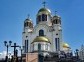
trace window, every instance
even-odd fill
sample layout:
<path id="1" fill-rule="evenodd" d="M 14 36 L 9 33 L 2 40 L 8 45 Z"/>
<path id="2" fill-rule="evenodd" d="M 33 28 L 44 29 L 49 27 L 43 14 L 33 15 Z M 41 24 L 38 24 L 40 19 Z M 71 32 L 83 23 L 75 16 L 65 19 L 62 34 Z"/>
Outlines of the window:
<path id="1" fill-rule="evenodd" d="M 25 51 L 24 51 L 26 54 L 26 39 L 25 42 L 25 49 L 24 47 Z"/>
<path id="2" fill-rule="evenodd" d="M 55 34 L 58 35 L 58 33 Z"/>
<path id="3" fill-rule="evenodd" d="M 58 20 L 56 20 L 56 24 L 58 24 Z"/>
<path id="4" fill-rule="evenodd" d="M 38 22 L 42 21 L 41 20 L 41 16 L 39 14 L 38 18 Z"/>
<path id="5" fill-rule="evenodd" d="M 45 21 L 47 21 L 47 15 L 45 15 Z"/>
<path id="6" fill-rule="evenodd" d="M 27 35 L 26 38 L 28 37 Z"/>
<path id="7" fill-rule="evenodd" d="M 28 40 L 25 40 L 25 53 L 28 52 Z"/>
<path id="8" fill-rule="evenodd" d="M 48 44 L 45 44 L 45 50 L 48 50 Z"/>
<path id="9" fill-rule="evenodd" d="M 54 24 L 58 24 L 58 20 L 55 19 L 53 22 Z"/>
<path id="10" fill-rule="evenodd" d="M 60 50 L 59 39 L 58 37 L 58 50 Z"/>
<path id="11" fill-rule="evenodd" d="M 45 16 L 46 15 L 42 14 L 42 21 L 45 21 Z"/>
<path id="12" fill-rule="evenodd" d="M 44 36 L 44 30 L 39 30 L 39 36 Z"/>
<path id="13" fill-rule="evenodd" d="M 56 37 L 55 40 L 56 51 L 58 47 L 57 46 L 58 42 Z"/>
<path id="14" fill-rule="evenodd" d="M 55 38 L 55 40 L 56 50 L 60 50 L 59 39 L 60 38 Z"/>
<path id="15" fill-rule="evenodd" d="M 28 39 L 27 42 L 27 51 L 26 51 L 28 54 Z"/>
<path id="16" fill-rule="evenodd" d="M 42 51 L 41 50 L 41 44 L 39 42 L 38 47 L 38 52 Z"/>
<path id="17" fill-rule="evenodd" d="M 32 49 L 32 53 L 34 50 L 34 44 L 31 45 Z"/>
<path id="18" fill-rule="evenodd" d="M 43 14 L 42 15 L 42 21 L 47 21 L 47 15 Z"/>

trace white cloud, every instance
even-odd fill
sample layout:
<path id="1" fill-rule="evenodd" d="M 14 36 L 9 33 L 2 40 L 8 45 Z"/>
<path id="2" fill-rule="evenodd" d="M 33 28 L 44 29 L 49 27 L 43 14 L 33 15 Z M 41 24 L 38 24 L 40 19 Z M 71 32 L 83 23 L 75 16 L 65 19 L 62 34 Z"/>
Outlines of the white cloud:
<path id="1" fill-rule="evenodd" d="M 0 52 L 0 59 L 5 58 L 6 54 L 6 51 L 2 51 L 4 52 Z"/>
<path id="2" fill-rule="evenodd" d="M 0 59 L 5 59 L 7 52 L 6 51 L 2 51 L 1 53 L 0 51 Z M 8 54 L 8 56 L 10 59 L 13 54 L 13 52 L 9 51 Z M 18 51 L 18 53 L 19 53 L 19 52 Z"/>
<path id="3" fill-rule="evenodd" d="M 3 54 L 1 53 L 0 53 L 1 56 Z"/>

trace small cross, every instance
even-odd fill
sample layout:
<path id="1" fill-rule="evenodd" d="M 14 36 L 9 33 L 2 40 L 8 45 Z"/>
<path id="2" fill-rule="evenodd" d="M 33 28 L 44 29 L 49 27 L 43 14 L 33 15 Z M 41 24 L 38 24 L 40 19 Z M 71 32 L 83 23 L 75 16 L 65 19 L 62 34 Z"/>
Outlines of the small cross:
<path id="1" fill-rule="evenodd" d="M 46 1 L 45 3 L 45 1 L 42 3 L 44 7 L 45 8 Z"/>
<path id="2" fill-rule="evenodd" d="M 55 16 L 57 13 L 57 11 L 55 11 Z"/>
<path id="3" fill-rule="evenodd" d="M 30 16 L 28 13 L 28 20 Z"/>

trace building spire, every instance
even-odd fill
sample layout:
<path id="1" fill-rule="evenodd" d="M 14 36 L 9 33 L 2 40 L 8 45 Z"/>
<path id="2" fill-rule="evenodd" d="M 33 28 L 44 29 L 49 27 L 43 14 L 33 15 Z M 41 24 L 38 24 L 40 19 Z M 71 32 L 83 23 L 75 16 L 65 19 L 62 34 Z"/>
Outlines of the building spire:
<path id="1" fill-rule="evenodd" d="M 42 3 L 44 7 L 45 9 L 46 2 L 45 1 Z"/>

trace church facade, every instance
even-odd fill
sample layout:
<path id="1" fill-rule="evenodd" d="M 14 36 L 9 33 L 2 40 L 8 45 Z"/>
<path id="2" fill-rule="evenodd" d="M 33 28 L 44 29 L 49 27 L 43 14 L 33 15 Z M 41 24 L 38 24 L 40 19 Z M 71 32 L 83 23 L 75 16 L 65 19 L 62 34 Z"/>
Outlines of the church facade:
<path id="1" fill-rule="evenodd" d="M 32 21 L 30 18 L 28 18 L 24 21 L 24 25 L 23 38 L 23 42 L 22 40 L 24 48 L 24 53 L 33 52 L 43 51 L 44 52 L 57 52 L 61 50 L 62 46 L 61 43 L 62 45 L 62 32 L 61 21 L 61 17 L 60 17 L 56 15 L 52 16 L 51 13 L 51 11 L 47 8 L 44 7 L 40 9 L 37 14 L 36 19 L 36 24 L 34 27 Z"/>
<path id="2" fill-rule="evenodd" d="M 36 24 L 34 27 L 32 20 L 28 17 L 24 22 L 24 29 L 22 35 L 22 45 L 24 46 L 23 50 L 23 54 L 27 54 L 26 57 L 30 58 L 30 60 L 32 55 L 34 57 L 35 56 L 36 58 L 39 52 L 43 53 L 43 56 L 46 56 L 47 54 L 47 52 L 54 52 L 60 54 L 61 51 L 63 51 L 67 53 L 68 51 L 69 53 L 69 45 L 68 44 L 63 42 L 62 37 L 62 28 L 61 21 L 61 17 L 56 14 L 54 15 L 52 15 L 50 9 L 46 8 L 44 4 L 44 8 L 43 6 L 42 8 L 38 10 L 36 17 Z M 26 62 L 28 61 L 26 58 Z M 30 53 L 31 53 L 33 54 L 28 54 Z M 36 62 L 38 62 L 37 60 Z M 34 54 L 35 53 L 37 54 Z"/>

